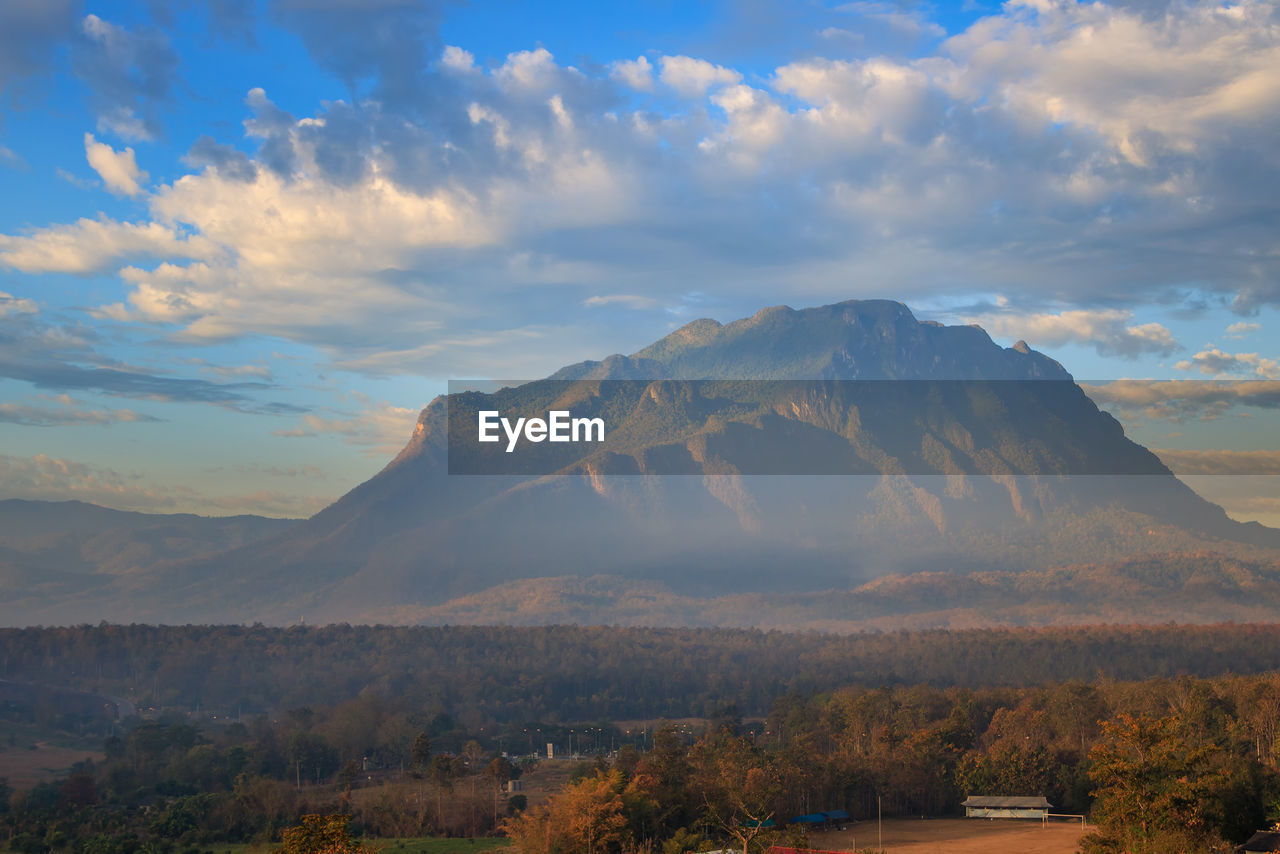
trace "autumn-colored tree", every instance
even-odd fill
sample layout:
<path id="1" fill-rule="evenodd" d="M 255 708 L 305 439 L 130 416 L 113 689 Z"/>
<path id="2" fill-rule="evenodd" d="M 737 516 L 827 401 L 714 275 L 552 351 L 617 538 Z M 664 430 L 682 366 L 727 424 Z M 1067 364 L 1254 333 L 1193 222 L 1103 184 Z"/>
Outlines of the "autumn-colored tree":
<path id="1" fill-rule="evenodd" d="M 543 804 L 507 819 L 501 827 L 516 844 L 521 854 L 610 854 L 620 851 L 627 838 L 627 823 L 622 796 L 623 781 L 620 773 L 615 770 L 573 783 Z"/>
<path id="2" fill-rule="evenodd" d="M 274 850 L 273 854 L 373 854 L 374 849 L 357 843 L 346 830 L 351 816 L 343 815 L 303 815 L 299 826 L 285 830 L 282 836 L 282 846 Z"/>
<path id="3" fill-rule="evenodd" d="M 1090 753 L 1092 764 L 1090 775 L 1096 785 L 1094 816 L 1100 830 L 1086 840 L 1086 851 L 1122 851 L 1128 854 L 1149 852 L 1206 851 L 1220 841 L 1207 819 L 1216 787 L 1223 783 L 1211 765 L 1211 745 L 1194 746 L 1178 716 L 1153 717 L 1123 713 L 1102 725 L 1102 737 Z"/>
<path id="4" fill-rule="evenodd" d="M 696 745 L 693 753 L 698 773 L 697 785 L 703 794 L 706 821 L 725 837 L 732 839 L 738 850 L 747 854 L 764 849 L 772 838 L 778 801 L 783 789 L 780 768 L 746 739 L 731 736 L 727 729 L 718 734 L 705 737 Z"/>

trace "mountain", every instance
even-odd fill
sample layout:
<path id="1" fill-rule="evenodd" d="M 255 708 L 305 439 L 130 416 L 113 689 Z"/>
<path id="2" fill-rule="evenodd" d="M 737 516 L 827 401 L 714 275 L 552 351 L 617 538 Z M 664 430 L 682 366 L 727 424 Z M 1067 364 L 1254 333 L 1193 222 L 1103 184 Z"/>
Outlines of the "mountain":
<path id="1" fill-rule="evenodd" d="M 0 608 L 2 622 L 121 619 L 153 621 L 489 621 L 659 621 L 662 608 L 682 621 L 769 625 L 846 625 L 908 614 L 884 594 L 895 577 L 928 613 L 946 610 L 920 590 L 967 590 L 988 577 L 1024 595 L 1038 584 L 1051 601 L 1056 568 L 1145 558 L 1160 564 L 1195 552 L 1267 567 L 1280 548 L 1280 531 L 1235 522 L 1176 479 L 1154 454 L 1126 438 L 1118 421 L 1096 407 L 1059 364 L 1021 343 L 1002 349 L 977 327 L 919 322 L 902 304 L 875 299 L 801 310 L 777 306 L 730 324 L 696 320 L 635 354 L 570 365 L 547 378 L 485 393 L 470 390 L 438 398 L 424 409 L 408 445 L 382 471 L 312 518 L 228 550 L 146 564 L 81 594 L 68 593 L 39 608 Z M 460 441 L 487 409 L 529 417 L 560 408 L 609 421 L 601 443 L 528 444 L 519 455 Z M 492 464 L 508 465 L 504 475 L 456 473 Z M 1051 609 L 1023 609 L 1026 618 L 1053 621 Z"/>
<path id="2" fill-rule="evenodd" d="M 96 621 L 92 614 L 84 610 L 77 615 L 57 616 L 68 600 L 90 600 L 102 595 L 110 603 L 121 578 L 134 574 L 144 574 L 160 564 L 220 553 L 286 530 L 296 522 L 247 515 L 215 518 L 184 514 L 150 514 L 114 510 L 78 501 L 47 502 L 43 501 L 0 500 L 0 603 L 0 610 L 9 624 L 22 623 L 22 614 L 50 613 L 52 622 Z"/>

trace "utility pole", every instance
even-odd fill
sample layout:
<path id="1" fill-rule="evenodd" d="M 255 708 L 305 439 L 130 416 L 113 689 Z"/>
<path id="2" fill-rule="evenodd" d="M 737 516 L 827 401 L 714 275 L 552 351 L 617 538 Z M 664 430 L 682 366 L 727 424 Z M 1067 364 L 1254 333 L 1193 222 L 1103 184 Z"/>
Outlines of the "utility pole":
<path id="1" fill-rule="evenodd" d="M 882 822 L 881 797 L 877 792 L 877 811 L 878 833 L 878 849 L 882 852 L 884 851 L 883 844 Z"/>

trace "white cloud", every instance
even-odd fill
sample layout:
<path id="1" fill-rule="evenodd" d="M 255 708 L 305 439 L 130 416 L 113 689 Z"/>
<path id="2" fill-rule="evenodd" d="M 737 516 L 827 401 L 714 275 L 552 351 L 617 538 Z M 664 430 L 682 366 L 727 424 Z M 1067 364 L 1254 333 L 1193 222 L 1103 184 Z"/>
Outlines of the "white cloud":
<path id="1" fill-rule="evenodd" d="M 1223 508 L 1233 518 L 1239 521 L 1256 521 L 1268 526 L 1280 528 L 1280 495 L 1276 495 L 1276 474 L 1242 473 L 1216 473 L 1201 475 L 1179 473 L 1179 477 L 1198 494 Z"/>
<path id="2" fill-rule="evenodd" d="M 1011 110 L 1030 119 L 1072 124 L 1095 131 L 1106 137 L 1119 155 L 1134 165 L 1150 167 L 1164 151 L 1189 152 L 1224 135 L 1231 126 L 1253 126 L 1260 115 L 1275 114 L 1280 104 L 1280 44 L 1276 41 L 1272 4 L 1247 0 L 1228 9 L 1214 3 L 1172 7 L 1163 15 L 1144 16 L 1140 11 L 1094 3 L 1067 3 L 1011 5 L 1009 14 L 987 17 L 945 44 L 953 59 L 939 70 L 957 97 L 976 98 L 994 90 Z"/>
<path id="3" fill-rule="evenodd" d="M 1247 337 L 1248 335 L 1261 329 L 1261 324 L 1254 322 L 1245 322 L 1241 321 L 1232 324 L 1227 327 L 1225 331 L 1226 336 L 1230 338 L 1237 339 Z"/>
<path id="4" fill-rule="evenodd" d="M 11 294 L 0 291 L 0 318 L 18 314 L 33 314 L 38 312 L 38 308 L 33 300 L 15 297 Z"/>
<path id="5" fill-rule="evenodd" d="M 1280 379 L 1280 361 L 1262 357 L 1255 353 L 1242 353 L 1232 354 L 1216 348 L 1211 348 L 1196 353 L 1188 360 L 1179 361 L 1175 366 L 1178 370 L 1188 371 L 1195 370 L 1202 374 L 1218 376 L 1225 375 L 1253 375 L 1268 379 Z"/>
<path id="6" fill-rule="evenodd" d="M 1027 305 L 1059 305 L 1061 313 L 1019 316 L 1004 310 L 978 319 L 996 332 L 1044 346 L 1080 341 L 1109 356 L 1169 355 L 1179 346 L 1164 325 L 1138 322 L 1129 307 L 1194 291 L 1251 305 L 1280 300 L 1280 237 L 1263 214 L 1280 190 L 1280 174 L 1268 141 L 1280 133 L 1280 114 L 1269 109 L 1277 50 L 1261 7 L 1245 3 L 1233 17 L 1209 7 L 1174 5 L 1156 16 L 1093 3 L 1003 7 L 925 56 L 852 60 L 808 56 L 747 80 L 741 71 L 692 56 L 637 57 L 575 70 L 541 48 L 510 53 L 498 68 L 484 67 L 460 46 L 423 58 L 406 81 L 432 84 L 393 92 L 369 75 L 395 64 L 361 54 L 355 105 L 336 101 L 299 118 L 275 106 L 260 88 L 249 93 L 245 144 L 204 144 L 189 174 L 149 189 L 126 154 L 107 147 L 117 191 L 137 189 L 151 210 L 147 221 L 84 220 L 0 238 L 0 263 L 21 271 L 119 272 L 126 296 L 99 309 L 102 317 L 177 326 L 191 339 L 267 334 L 320 346 L 338 363 L 373 371 L 442 371 L 515 356 L 455 345 L 473 338 L 519 348 L 532 305 L 561 313 L 564 325 L 538 333 L 558 342 L 567 328 L 585 331 L 583 341 L 612 341 L 589 311 L 612 293 L 674 306 L 686 291 L 703 290 L 722 316 L 780 300 L 802 305 L 862 296 L 928 297 L 1018 291 Z M 863 4 L 852 12 L 886 25 L 930 31 L 926 19 L 897 20 L 897 6 Z M 328 30 L 317 25 L 308 48 L 321 53 Z"/>
<path id="7" fill-rule="evenodd" d="M 66 394 L 43 398 L 56 405 L 7 402 L 0 403 L 0 423 L 6 423 L 40 427 L 71 426 L 103 426 L 116 423 L 135 423 L 159 420 L 128 409 L 87 409 Z"/>
<path id="8" fill-rule="evenodd" d="M 621 60 L 611 63 L 610 72 L 612 77 L 632 89 L 647 92 L 653 90 L 653 66 L 645 56 L 641 56 L 634 60 Z"/>
<path id="9" fill-rule="evenodd" d="M 171 493 L 142 484 L 141 478 L 106 467 L 41 454 L 29 459 L 0 454 L 0 493 L 7 497 L 37 500 L 80 500 L 124 509 L 150 511 L 173 508 L 176 500 Z"/>
<path id="10" fill-rule="evenodd" d="M 450 45 L 445 47 L 440 61 L 443 66 L 453 72 L 462 73 L 473 71 L 475 67 L 475 62 L 473 54 L 457 46 Z"/>
<path id="11" fill-rule="evenodd" d="M 634 294 L 595 295 L 583 301 L 583 305 L 589 307 L 599 307 L 617 304 L 634 309 L 650 309 L 658 307 L 659 302 L 653 298 Z"/>
<path id="12" fill-rule="evenodd" d="M 139 28 L 133 31 L 89 13 L 81 21 L 81 39 L 74 41 L 71 56 L 73 70 L 92 93 L 91 101 L 98 115 L 98 128 L 131 140 L 148 140 L 160 137 L 161 129 L 155 113 L 156 103 L 167 100 L 171 86 L 177 79 L 178 55 L 162 31 L 154 28 Z"/>
<path id="13" fill-rule="evenodd" d="M 740 72 L 696 58 L 680 55 L 660 57 L 660 81 L 683 95 L 691 97 L 703 95 L 712 87 L 735 84 L 743 79 Z"/>
<path id="14" fill-rule="evenodd" d="M 398 452 L 410 438 L 420 410 L 390 404 L 384 401 L 376 402 L 363 395 L 352 395 L 353 401 L 362 407 L 359 412 L 338 414 L 334 417 L 325 417 L 312 414 L 304 415 L 296 428 L 274 431 L 273 435 L 288 438 L 303 438 L 323 435 L 338 436 L 348 443 L 365 448 L 365 453 L 370 456 L 381 457 Z"/>
<path id="15" fill-rule="evenodd" d="M 0 264 L 24 272 L 42 273 L 47 272 L 90 273 L 106 271 L 123 259 L 142 257 L 199 258 L 214 254 L 212 243 L 200 236 L 185 236 L 170 226 L 158 222 L 128 223 L 102 218 L 97 220 L 81 219 L 72 224 L 50 226 L 21 236 L 0 234 Z"/>
<path id="16" fill-rule="evenodd" d="M 207 239 L 232 251 L 244 264 L 269 272 L 323 270 L 331 272 L 376 270 L 403 265 L 415 251 L 434 248 L 476 246 L 494 241 L 496 235 L 472 198 L 464 192 L 443 189 L 431 194 L 413 193 L 374 171 L 355 184 L 343 186 L 316 177 L 311 163 L 304 163 L 299 174 L 287 178 L 261 169 L 251 182 L 228 180 L 213 174 L 189 175 L 157 191 L 151 202 L 154 214 L 162 220 L 186 223 Z"/>
<path id="17" fill-rule="evenodd" d="M 1003 313 L 981 316 L 975 319 L 994 336 L 1024 339 L 1034 347 L 1051 347 L 1074 343 L 1092 346 L 1102 355 L 1135 358 L 1147 354 L 1166 356 L 1182 348 L 1169 330 L 1159 323 L 1131 324 L 1133 313 L 1127 310 L 1111 309 L 1078 309 L 1052 313 L 1019 314 Z"/>
<path id="18" fill-rule="evenodd" d="M 1086 384 L 1081 387 L 1100 406 L 1114 406 L 1127 413 L 1140 414 L 1152 420 L 1166 420 L 1176 422 L 1188 420 L 1212 420 L 1220 417 L 1234 407 L 1252 407 L 1264 409 L 1280 409 L 1280 382 L 1265 380 L 1206 381 L 1202 380 L 1153 381 L 1149 380 L 1120 380 L 1104 384 Z"/>
<path id="19" fill-rule="evenodd" d="M 97 172 L 107 189 L 115 194 L 134 197 L 144 193 L 141 183 L 147 180 L 148 174 L 137 167 L 133 149 L 128 147 L 118 153 L 109 145 L 97 141 L 92 134 L 86 133 L 84 139 L 87 160 L 90 166 Z"/>
<path id="20" fill-rule="evenodd" d="M 540 47 L 531 51 L 519 51 L 510 53 L 503 64 L 496 72 L 494 76 L 505 89 L 542 92 L 550 88 L 559 77 L 559 69 L 552 54 L 544 48 Z"/>
<path id="21" fill-rule="evenodd" d="M 1213 475 L 1280 475 L 1280 451 L 1272 450 L 1251 451 L 1217 450 L 1158 449 L 1154 451 L 1175 474 L 1204 476 Z"/>

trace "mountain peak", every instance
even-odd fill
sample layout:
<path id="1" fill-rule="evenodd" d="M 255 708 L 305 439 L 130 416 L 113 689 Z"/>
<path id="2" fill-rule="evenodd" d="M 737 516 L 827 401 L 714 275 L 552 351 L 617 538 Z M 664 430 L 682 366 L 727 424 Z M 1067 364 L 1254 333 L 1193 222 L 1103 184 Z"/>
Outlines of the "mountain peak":
<path id="1" fill-rule="evenodd" d="M 996 345 L 982 328 L 975 326 L 948 326 L 932 321 L 920 322 L 906 305 L 889 299 L 850 300 L 799 310 L 783 305 L 763 309 L 748 317 L 725 324 L 704 318 L 685 325 L 631 357 L 658 371 L 649 376 L 685 379 L 1068 379 L 1070 375 L 1055 361 L 1026 347 L 1006 349 Z"/>

